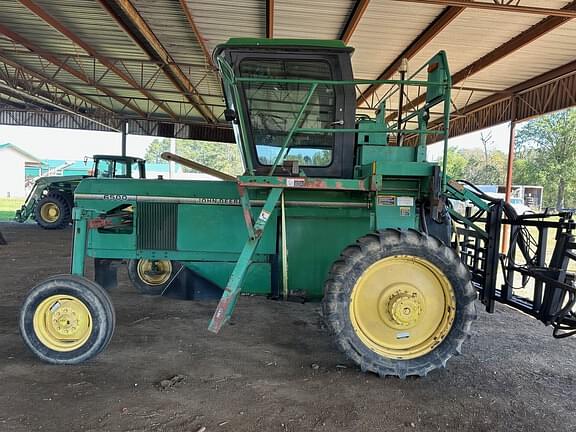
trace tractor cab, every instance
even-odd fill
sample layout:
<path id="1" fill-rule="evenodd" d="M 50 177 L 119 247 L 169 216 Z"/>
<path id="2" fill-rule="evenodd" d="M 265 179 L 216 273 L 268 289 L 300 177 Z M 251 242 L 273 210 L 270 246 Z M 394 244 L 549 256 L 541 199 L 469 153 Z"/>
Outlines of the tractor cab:
<path id="1" fill-rule="evenodd" d="M 145 160 L 137 157 L 110 155 L 96 155 L 93 157 L 94 161 L 93 177 L 100 178 L 129 178 L 142 179 L 146 178 L 145 165 Z"/>
<path id="2" fill-rule="evenodd" d="M 330 131 L 340 128 L 355 128 L 355 87 L 337 85 L 333 82 L 353 79 L 350 56 L 354 49 L 339 41 L 276 39 L 231 39 L 216 48 L 214 55 L 223 76 L 223 86 L 227 103 L 226 118 L 233 121 L 237 141 L 240 145 L 246 169 L 248 175 L 288 175 L 301 174 L 311 177 L 351 178 L 353 174 L 355 138 L 353 134 L 341 134 Z M 286 162 L 275 167 L 275 162 L 282 159 Z"/>

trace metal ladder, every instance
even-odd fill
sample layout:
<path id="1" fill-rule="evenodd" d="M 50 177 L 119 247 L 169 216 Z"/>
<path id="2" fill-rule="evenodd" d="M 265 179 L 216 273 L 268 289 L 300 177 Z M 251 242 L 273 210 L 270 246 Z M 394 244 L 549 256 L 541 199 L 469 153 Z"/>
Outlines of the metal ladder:
<path id="1" fill-rule="evenodd" d="M 245 278 L 253 257 L 272 213 L 277 205 L 284 190 L 282 187 L 275 187 L 271 188 L 256 221 L 253 220 L 252 211 L 249 195 L 247 188 L 239 184 L 238 187 L 240 195 L 240 200 L 248 233 L 248 238 L 243 248 L 231 274 L 218 305 L 208 327 L 209 331 L 214 333 L 218 333 L 222 327 L 230 318 L 235 306 Z"/>

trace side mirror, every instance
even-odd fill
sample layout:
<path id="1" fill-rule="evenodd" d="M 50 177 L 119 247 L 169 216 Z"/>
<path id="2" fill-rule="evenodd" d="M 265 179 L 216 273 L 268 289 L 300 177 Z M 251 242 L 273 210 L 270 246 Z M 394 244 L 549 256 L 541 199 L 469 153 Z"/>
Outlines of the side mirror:
<path id="1" fill-rule="evenodd" d="M 237 117 L 236 112 L 232 109 L 228 109 L 224 110 L 224 116 L 226 121 L 236 121 Z"/>

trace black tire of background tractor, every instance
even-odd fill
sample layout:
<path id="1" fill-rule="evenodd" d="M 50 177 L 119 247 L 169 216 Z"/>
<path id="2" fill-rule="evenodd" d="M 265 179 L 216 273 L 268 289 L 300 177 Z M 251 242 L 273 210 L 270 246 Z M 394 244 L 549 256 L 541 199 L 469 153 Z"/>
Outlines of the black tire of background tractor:
<path id="1" fill-rule="evenodd" d="M 19 320 L 20 333 L 27 347 L 42 361 L 53 364 L 78 364 L 93 358 L 105 349 L 113 336 L 116 320 L 114 308 L 110 298 L 104 289 L 94 282 L 83 277 L 65 274 L 51 277 L 37 285 L 29 292 L 21 308 Z M 39 305 L 46 299 L 55 295 L 61 295 L 72 296 L 82 301 L 91 314 L 92 330 L 89 337 L 83 345 L 72 351 L 60 351 L 47 347 L 37 336 L 34 326 L 34 315 Z"/>
<path id="2" fill-rule="evenodd" d="M 350 359 L 360 366 L 361 370 L 373 372 L 383 376 L 424 376 L 434 369 L 446 366 L 446 362 L 452 357 L 460 354 L 463 342 L 469 338 L 471 324 L 476 318 L 475 300 L 477 296 L 475 290 L 471 284 L 469 273 L 453 249 L 444 245 L 437 239 L 413 230 L 404 231 L 396 230 L 383 230 L 360 238 L 355 244 L 346 248 L 332 267 L 325 285 L 325 294 L 323 302 L 323 315 L 339 349 Z M 384 258 L 398 255 L 419 257 L 429 261 L 442 271 L 452 286 L 456 301 L 456 314 L 451 328 L 443 341 L 429 353 L 417 358 L 401 360 L 381 356 L 364 344 L 353 329 L 350 314 L 350 296 L 357 280 L 370 265 Z"/>
<path id="3" fill-rule="evenodd" d="M 129 279 L 137 290 L 142 294 L 146 295 L 155 296 L 162 295 L 167 287 L 171 282 L 176 271 L 177 271 L 176 267 L 172 261 L 172 271 L 169 278 L 165 283 L 158 285 L 152 285 L 147 283 L 140 278 L 138 271 L 138 263 L 142 260 L 129 260 L 127 266 Z"/>
<path id="4" fill-rule="evenodd" d="M 35 207 L 34 211 L 35 219 L 38 225 L 45 229 L 62 229 L 68 226 L 71 220 L 71 209 L 66 198 L 59 194 L 54 193 L 54 194 L 46 196 L 39 200 Z M 58 207 L 59 215 L 54 221 L 45 220 L 42 216 L 42 208 L 47 205 L 54 205 Z"/>
<path id="5" fill-rule="evenodd" d="M 61 197 L 66 200 L 67 203 L 70 210 L 69 214 L 68 223 L 72 223 L 72 210 L 74 206 L 74 198 L 73 194 L 67 192 L 55 191 L 51 191 L 46 195 L 49 197 L 56 196 Z"/>

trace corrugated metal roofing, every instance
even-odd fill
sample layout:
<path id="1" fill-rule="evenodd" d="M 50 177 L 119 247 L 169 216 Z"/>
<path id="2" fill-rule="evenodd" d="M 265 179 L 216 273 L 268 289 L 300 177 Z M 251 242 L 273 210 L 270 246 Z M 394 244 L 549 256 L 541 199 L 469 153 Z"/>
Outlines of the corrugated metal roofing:
<path id="1" fill-rule="evenodd" d="M 273 36 L 279 38 L 338 39 L 350 23 L 356 9 L 364 0 L 125 0 L 116 4 L 117 0 L 16 0 L 0 2 L 0 58 L 20 65 L 28 71 L 38 73 L 85 98 L 85 104 L 96 103 L 126 118 L 185 123 L 211 122 L 202 105 L 221 123 L 224 106 L 219 81 L 205 53 L 231 37 L 265 37 L 268 4 L 273 4 Z M 349 43 L 354 48 L 353 65 L 356 77 L 375 79 L 427 30 L 446 10 L 445 4 L 420 4 L 395 0 L 371 0 L 356 24 Z M 549 32 L 477 71 L 455 85 L 453 100 L 456 113 L 473 103 L 576 60 L 576 19 L 558 26 Z M 441 49 L 447 52 L 452 73 L 460 71 L 545 19 L 544 15 L 483 10 L 468 7 L 421 48 L 410 61 L 412 70 Z M 119 13 L 120 3 L 133 7 L 168 54 L 166 59 L 154 56 L 149 44 L 128 17 Z M 565 0 L 521 0 L 520 6 L 560 9 L 571 3 Z M 48 22 L 54 19 L 73 34 L 73 38 L 60 32 Z M 1 95 L 0 102 L 14 103 L 14 95 Z M 182 90 L 182 79 L 195 89 L 189 93 Z M 95 51 L 96 57 L 81 47 L 83 42 Z M 188 9 L 195 25 L 194 30 L 184 9 Z M 47 84 L 45 88 L 56 94 L 59 90 Z M 181 74 L 170 70 L 175 63 Z M 376 94 L 382 95 L 387 89 L 381 88 Z M 494 5 L 491 0 L 481 2 Z M 118 70 L 110 70 L 110 63 Z"/>
<path id="2" fill-rule="evenodd" d="M 355 0 L 327 0 L 321 1 L 299 0 L 275 0 L 274 5 L 274 10 L 276 17 L 274 25 L 274 36 L 278 38 L 301 38 L 305 32 L 307 38 L 318 39 L 338 39 L 342 30 L 342 26 L 346 21 L 355 4 Z"/>

